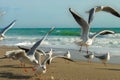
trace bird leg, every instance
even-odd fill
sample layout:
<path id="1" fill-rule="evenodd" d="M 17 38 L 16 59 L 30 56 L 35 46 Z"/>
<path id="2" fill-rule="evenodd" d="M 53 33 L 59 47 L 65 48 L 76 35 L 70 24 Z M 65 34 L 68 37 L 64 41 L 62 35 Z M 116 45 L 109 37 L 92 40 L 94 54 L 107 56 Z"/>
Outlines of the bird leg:
<path id="1" fill-rule="evenodd" d="M 88 46 L 86 46 L 87 52 L 88 55 Z"/>
<path id="2" fill-rule="evenodd" d="M 81 45 L 79 52 L 83 51 L 82 50 L 82 47 Z"/>
<path id="3" fill-rule="evenodd" d="M 24 65 L 24 71 L 25 73 L 28 72 L 25 66 L 25 63 Z"/>
<path id="4" fill-rule="evenodd" d="M 41 80 L 41 76 L 39 74 L 38 78 L 39 76 L 39 80 Z"/>
<path id="5" fill-rule="evenodd" d="M 35 76 L 39 78 L 39 80 L 41 80 L 41 78 L 40 74 L 38 75 L 39 74 L 34 74 Z"/>
<path id="6" fill-rule="evenodd" d="M 21 68 L 23 65 L 23 63 L 21 61 L 20 64 Z"/>
<path id="7" fill-rule="evenodd" d="M 34 68 L 39 66 L 39 64 L 38 64 L 36 65 L 33 67 L 32 66 L 32 71 L 36 71 L 36 68 Z"/>
<path id="8" fill-rule="evenodd" d="M 104 66 L 107 66 L 106 62 L 103 62 Z"/>
<path id="9" fill-rule="evenodd" d="M 88 59 L 88 63 L 90 63 L 90 59 Z"/>
<path id="10" fill-rule="evenodd" d="M 36 71 L 37 70 L 33 67 L 32 66 L 32 71 Z"/>

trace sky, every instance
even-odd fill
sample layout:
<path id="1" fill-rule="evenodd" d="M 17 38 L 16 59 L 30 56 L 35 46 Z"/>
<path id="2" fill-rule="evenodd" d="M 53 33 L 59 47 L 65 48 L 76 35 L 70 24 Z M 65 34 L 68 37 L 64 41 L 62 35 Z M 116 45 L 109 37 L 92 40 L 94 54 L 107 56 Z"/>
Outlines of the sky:
<path id="1" fill-rule="evenodd" d="M 89 15 L 84 12 L 87 11 L 92 8 L 96 6 L 102 6 L 100 5 L 107 6 L 111 6 L 115 9 L 120 12 L 120 0 L 0 0 L 0 12 L 5 11 L 5 14 L 1 16 L 0 17 L 0 28 L 6 26 L 14 20 L 16 19 L 17 21 L 14 27 L 17 28 L 21 27 L 27 28 L 31 28 L 49 27 L 53 26 L 58 27 L 65 27 L 70 28 L 72 27 L 79 28 L 79 26 L 75 21 L 71 14 L 70 13 L 68 9 L 71 8 L 75 10 L 77 12 L 87 21 L 88 16 Z M 95 17 L 91 25 L 93 27 L 120 27 L 120 18 L 118 18 L 108 13 L 104 12 L 100 12 L 96 14 L 95 13 Z"/>

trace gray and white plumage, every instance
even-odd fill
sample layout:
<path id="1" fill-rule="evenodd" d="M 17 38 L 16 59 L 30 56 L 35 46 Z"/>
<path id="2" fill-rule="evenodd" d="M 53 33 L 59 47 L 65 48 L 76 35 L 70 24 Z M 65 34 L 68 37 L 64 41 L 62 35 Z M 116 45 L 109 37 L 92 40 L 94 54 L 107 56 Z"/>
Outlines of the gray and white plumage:
<path id="1" fill-rule="evenodd" d="M 51 61 L 55 58 L 60 58 L 68 60 L 73 62 L 75 61 L 66 57 L 68 56 L 60 55 L 53 56 L 53 50 L 51 49 L 47 54 L 46 52 L 46 57 L 45 58 L 41 64 L 38 64 L 40 65 L 35 67 L 36 71 L 35 70 L 35 75 L 40 75 L 38 74 L 46 73 L 47 67 L 46 69 L 46 64 L 49 60 L 51 64 Z M 40 61 L 41 61 L 41 60 L 40 59 Z"/>
<path id="2" fill-rule="evenodd" d="M 60 58 L 71 61 L 75 61 L 71 59 L 71 55 L 69 49 L 64 55 L 60 54 L 52 55 L 48 61 L 46 62 L 49 64 L 51 64 L 52 60 L 56 58 Z"/>
<path id="3" fill-rule="evenodd" d="M 91 61 L 94 57 L 94 53 L 90 53 L 83 56 L 88 59 L 88 62 L 92 62 Z"/>
<path id="4" fill-rule="evenodd" d="M 41 58 L 39 59 L 40 61 L 39 60 L 39 65 L 34 67 L 35 71 L 36 70 L 34 74 L 35 75 L 39 75 L 43 73 L 46 73 L 47 67 L 46 69 L 46 64 L 49 59 L 50 59 L 52 54 L 53 54 L 52 49 L 46 54 L 46 55 L 43 61 L 41 63 Z"/>
<path id="5" fill-rule="evenodd" d="M 71 57 L 70 51 L 68 49 L 67 53 L 64 54 L 64 56 L 70 59 Z"/>
<path id="6" fill-rule="evenodd" d="M 25 51 L 23 50 L 14 50 L 10 51 L 6 51 L 6 52 L 3 57 L 0 58 L 0 59 L 4 59 L 9 58 L 9 59 L 18 60 L 19 59 L 18 55 L 21 54 L 25 53 Z"/>
<path id="7" fill-rule="evenodd" d="M 75 20 L 81 27 L 81 32 L 82 30 L 81 35 L 81 41 L 77 42 L 76 43 L 82 47 L 82 46 L 86 46 L 87 47 L 91 45 L 92 45 L 93 41 L 94 38 L 99 35 L 106 32 L 113 34 L 114 32 L 115 31 L 105 30 L 101 31 L 94 34 L 90 37 L 89 30 L 90 32 L 90 27 L 88 23 L 76 12 L 70 8 L 69 9 L 69 10 Z M 88 49 L 87 52 L 88 54 Z M 81 48 L 80 49 L 81 51 Z"/>
<path id="8" fill-rule="evenodd" d="M 36 58 L 38 57 L 34 57 L 39 54 L 38 52 L 36 53 L 36 49 L 41 44 L 42 41 L 45 40 L 46 37 L 53 31 L 54 27 L 52 27 L 49 32 L 47 32 L 47 34 L 43 38 L 36 42 L 29 51 L 25 52 L 25 50 L 22 50 L 23 52 L 22 53 L 17 53 L 15 56 L 16 57 L 18 58 L 18 60 L 20 60 L 22 63 L 33 64 L 33 65 L 37 65 L 40 62 Z M 11 54 L 14 54 L 14 52 L 16 52 L 15 50 L 14 52 L 11 52 Z M 36 54 L 35 53 L 36 53 Z"/>
<path id="9" fill-rule="evenodd" d="M 29 63 L 33 63 L 33 62 L 37 64 L 40 64 L 37 62 L 39 61 L 35 59 L 35 54 L 36 48 L 40 45 L 42 45 L 40 44 L 44 41 L 42 40 L 45 40 L 48 35 L 54 30 L 54 27 L 52 27 L 47 33 L 44 37 L 43 35 L 43 38 L 36 42 L 27 53 L 27 54 L 24 55 L 26 56 L 21 56 L 22 59 L 20 59 L 24 61 L 22 62 Z"/>
<path id="10" fill-rule="evenodd" d="M 16 21 L 16 20 L 12 21 L 7 27 L 3 28 L 0 32 L 0 40 L 4 39 L 4 36 L 7 31 L 11 28 L 12 28 Z"/>
<path id="11" fill-rule="evenodd" d="M 93 8 L 86 12 L 90 13 L 89 14 L 88 23 L 89 24 L 93 21 L 94 15 L 97 11 L 98 12 L 102 11 L 110 13 L 115 16 L 120 18 L 120 13 L 116 10 L 109 6 L 97 6 Z"/>
<path id="12" fill-rule="evenodd" d="M 17 47 L 23 50 L 25 50 L 26 54 L 30 49 L 30 47 L 24 46 L 19 46 Z M 36 48 L 35 53 L 39 53 L 40 55 L 44 55 L 45 57 L 46 53 L 41 49 L 37 49 Z"/>
<path id="13" fill-rule="evenodd" d="M 108 51 L 107 53 L 100 56 L 96 56 L 95 54 L 95 57 L 99 59 L 105 64 L 106 64 L 106 62 L 110 60 L 110 53 Z"/>

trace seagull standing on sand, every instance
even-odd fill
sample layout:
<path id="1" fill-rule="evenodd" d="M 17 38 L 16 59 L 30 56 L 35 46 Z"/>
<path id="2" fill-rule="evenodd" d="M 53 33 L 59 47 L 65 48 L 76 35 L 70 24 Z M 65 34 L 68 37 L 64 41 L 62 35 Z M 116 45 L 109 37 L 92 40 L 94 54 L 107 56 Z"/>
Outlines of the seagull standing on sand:
<path id="1" fill-rule="evenodd" d="M 89 63 L 91 63 L 91 61 L 94 57 L 94 54 L 92 52 L 83 56 L 86 58 L 87 58 Z"/>
<path id="2" fill-rule="evenodd" d="M 86 12 L 89 13 L 88 24 L 89 24 L 93 21 L 94 15 L 96 12 L 104 11 L 110 13 L 115 16 L 120 18 L 120 13 L 111 7 L 109 6 L 97 6 L 93 8 Z"/>
<path id="3" fill-rule="evenodd" d="M 11 28 L 12 28 L 16 21 L 16 20 L 12 21 L 7 27 L 3 28 L 0 32 L 0 40 L 3 40 L 5 36 L 3 35 Z"/>
<path id="4" fill-rule="evenodd" d="M 39 66 L 35 66 L 36 71 L 35 71 L 34 75 L 38 76 L 38 74 L 40 79 L 40 74 L 42 74 L 46 73 L 47 67 L 46 69 L 46 64 L 49 59 L 51 64 L 51 61 L 55 58 L 61 58 L 66 59 L 70 61 L 74 61 L 70 59 L 65 56 L 60 55 L 52 56 L 53 54 L 53 50 L 51 49 L 47 54 L 46 52 L 46 57 L 42 63 L 40 61 Z M 41 61 L 40 59 L 42 58 L 38 59 Z"/>
<path id="5" fill-rule="evenodd" d="M 67 53 L 64 54 L 64 56 L 70 59 L 71 57 L 70 51 L 68 49 Z"/>
<path id="6" fill-rule="evenodd" d="M 110 53 L 108 51 L 107 53 L 100 56 L 94 56 L 97 58 L 101 60 L 104 65 L 106 65 L 106 62 L 110 60 Z"/>
<path id="7" fill-rule="evenodd" d="M 113 34 L 114 32 L 115 31 L 105 30 L 101 31 L 96 33 L 91 36 L 89 34 L 90 27 L 88 23 L 77 13 L 78 12 L 73 11 L 70 7 L 69 10 L 72 15 L 76 21 L 81 27 L 82 32 L 81 35 L 81 41 L 77 42 L 77 44 L 81 46 L 80 49 L 81 52 L 82 46 L 86 46 L 87 50 L 87 55 L 88 53 L 88 46 L 92 45 L 94 37 L 95 39 L 97 35 L 98 36 L 99 35 L 107 32 Z"/>
<path id="8" fill-rule="evenodd" d="M 53 55 L 51 55 L 49 60 L 47 62 L 48 64 L 52 64 L 51 63 L 54 58 L 62 58 L 66 60 L 72 61 L 74 61 L 70 59 L 71 57 L 70 51 L 66 51 L 68 52 L 63 55 L 58 55 L 60 54 L 56 55 L 51 54 Z"/>

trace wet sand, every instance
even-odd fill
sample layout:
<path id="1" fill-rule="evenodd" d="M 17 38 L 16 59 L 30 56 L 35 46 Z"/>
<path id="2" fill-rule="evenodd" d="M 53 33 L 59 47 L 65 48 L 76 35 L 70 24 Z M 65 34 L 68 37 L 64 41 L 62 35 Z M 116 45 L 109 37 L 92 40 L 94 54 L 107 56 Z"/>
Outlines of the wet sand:
<path id="1" fill-rule="evenodd" d="M 85 61 L 74 62 L 66 61 L 63 59 L 57 58 L 53 60 L 52 64 L 48 65 L 47 68 L 47 73 L 45 74 L 41 74 L 40 77 L 42 79 L 40 79 L 32 74 L 34 74 L 34 73 L 31 69 L 32 66 L 28 65 L 26 66 L 28 70 L 28 73 L 24 72 L 23 67 L 20 67 L 20 62 L 15 60 L 9 59 L 0 60 L 0 80 L 120 80 L 120 65 L 116 64 L 107 64 L 107 66 L 102 65 L 104 64 L 98 63 L 89 63 Z M 13 47 L 1 46 L 0 49 L 0 56 L 3 56 L 6 51 L 18 49 L 17 47 Z"/>

